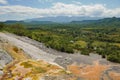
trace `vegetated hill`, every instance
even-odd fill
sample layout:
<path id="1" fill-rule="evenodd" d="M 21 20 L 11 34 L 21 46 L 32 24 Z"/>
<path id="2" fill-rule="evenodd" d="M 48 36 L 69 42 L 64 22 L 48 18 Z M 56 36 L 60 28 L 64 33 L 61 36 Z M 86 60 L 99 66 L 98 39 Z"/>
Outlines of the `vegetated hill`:
<path id="1" fill-rule="evenodd" d="M 71 21 L 71 23 L 76 24 L 86 24 L 90 23 L 94 23 L 98 20 L 85 20 L 81 21 Z"/>
<path id="2" fill-rule="evenodd" d="M 112 17 L 114 18 L 107 18 L 99 20 L 93 24 L 96 25 L 96 24 L 101 27 L 103 26 L 104 27 L 116 27 L 120 28 L 120 18 Z"/>
<path id="3" fill-rule="evenodd" d="M 24 23 L 24 21 L 20 21 L 12 20 L 8 20 L 3 23 L 9 24 L 20 23 Z"/>
<path id="4" fill-rule="evenodd" d="M 71 23 L 103 23 L 104 22 L 105 23 L 118 22 L 120 21 L 120 18 L 113 17 L 111 18 L 105 18 L 97 20 L 88 20 L 76 21 L 71 21 Z"/>
<path id="5" fill-rule="evenodd" d="M 120 27 L 120 18 L 113 17 L 111 18 L 107 18 L 96 20 L 90 20 L 76 21 L 72 21 L 71 24 L 87 24 L 86 27 L 89 27 L 87 26 L 92 27 Z"/>

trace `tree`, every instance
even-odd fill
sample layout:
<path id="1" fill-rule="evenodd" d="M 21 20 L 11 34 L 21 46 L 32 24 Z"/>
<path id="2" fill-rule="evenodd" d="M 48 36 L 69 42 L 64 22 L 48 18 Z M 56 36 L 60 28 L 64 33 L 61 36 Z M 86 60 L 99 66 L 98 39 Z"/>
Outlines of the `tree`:
<path id="1" fill-rule="evenodd" d="M 0 23 L 0 30 L 2 30 L 4 28 L 5 24 L 4 23 Z"/>

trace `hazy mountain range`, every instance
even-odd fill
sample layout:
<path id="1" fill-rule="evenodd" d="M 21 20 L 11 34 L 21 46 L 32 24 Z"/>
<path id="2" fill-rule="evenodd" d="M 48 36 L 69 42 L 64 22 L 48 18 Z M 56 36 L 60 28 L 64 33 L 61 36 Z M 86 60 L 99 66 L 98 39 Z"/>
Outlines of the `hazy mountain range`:
<path id="1" fill-rule="evenodd" d="M 72 17 L 68 16 L 58 16 L 54 17 L 48 17 L 36 18 L 24 20 L 25 22 L 38 21 L 48 21 L 49 23 L 49 21 L 53 22 L 62 23 L 66 23 L 74 21 L 78 21 L 89 20 L 97 20 L 102 18 L 98 17 L 85 17 L 71 16 Z"/>
<path id="2" fill-rule="evenodd" d="M 73 23 L 84 24 L 88 23 L 86 24 L 90 23 L 94 23 L 99 24 L 97 23 L 102 24 L 104 23 L 108 25 L 108 24 L 112 23 L 116 24 L 120 24 L 120 18 L 113 17 L 111 18 L 107 18 L 93 17 L 72 17 L 62 16 L 58 16 L 56 17 L 50 17 L 36 18 L 30 19 L 19 21 L 13 20 L 15 21 L 11 20 L 6 21 L 4 22 L 9 24 L 16 23 L 21 23 L 36 24 L 47 24 L 62 23 Z"/>

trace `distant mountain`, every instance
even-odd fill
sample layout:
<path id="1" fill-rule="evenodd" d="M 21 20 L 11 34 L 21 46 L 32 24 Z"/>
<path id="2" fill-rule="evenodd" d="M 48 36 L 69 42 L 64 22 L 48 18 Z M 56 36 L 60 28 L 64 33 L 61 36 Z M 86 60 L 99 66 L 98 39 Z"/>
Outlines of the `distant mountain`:
<path id="1" fill-rule="evenodd" d="M 3 22 L 7 24 L 19 23 L 24 23 L 24 21 L 19 21 L 13 20 L 10 20 Z"/>
<path id="2" fill-rule="evenodd" d="M 93 24 L 103 27 L 101 26 L 105 27 L 107 26 L 108 27 L 120 27 L 120 18 L 112 17 L 114 18 L 106 18 L 98 20 Z"/>
<path id="3" fill-rule="evenodd" d="M 71 23 L 82 24 L 93 24 L 91 23 L 98 24 L 114 24 L 112 23 L 116 24 L 120 24 L 120 18 L 113 17 L 111 18 L 106 18 L 95 20 L 89 20 L 77 21 L 71 21 Z"/>
<path id="4" fill-rule="evenodd" d="M 97 20 L 102 18 L 98 17 L 84 17 L 74 16 L 68 17 L 70 16 L 59 16 L 55 17 L 47 17 L 37 18 L 29 19 L 25 20 L 25 22 L 38 21 L 48 21 L 60 23 L 67 23 L 72 21 L 76 21 L 89 20 Z"/>
<path id="5" fill-rule="evenodd" d="M 98 21 L 99 20 L 85 20 L 81 21 L 72 21 L 69 23 L 78 24 L 85 24 L 94 23 Z"/>
<path id="6" fill-rule="evenodd" d="M 95 22 L 102 23 L 108 23 L 108 24 L 116 22 L 120 22 L 120 18 L 113 17 L 111 18 L 106 18 L 98 20 Z"/>
<path id="7" fill-rule="evenodd" d="M 74 17 L 60 16 L 62 17 L 59 16 L 57 17 L 50 17 L 38 18 L 30 19 L 22 21 L 12 21 L 8 20 L 10 21 L 5 21 L 5 23 L 10 24 L 17 23 L 21 23 L 27 25 L 33 25 L 48 24 L 56 24 L 60 23 L 65 24 L 63 23 L 67 24 L 66 23 L 71 25 L 72 24 L 87 24 L 87 27 L 89 25 L 90 26 L 97 27 L 95 26 L 100 27 L 107 27 L 105 26 L 109 27 L 107 26 L 114 27 L 120 27 L 120 18 L 113 17 L 111 18 L 105 18 L 101 19 L 100 17 L 100 19 L 93 17 L 95 18 L 91 17 Z"/>
<path id="8" fill-rule="evenodd" d="M 34 21 L 26 22 L 25 20 L 25 23 L 34 24 L 54 24 L 56 22 L 48 21 Z"/>

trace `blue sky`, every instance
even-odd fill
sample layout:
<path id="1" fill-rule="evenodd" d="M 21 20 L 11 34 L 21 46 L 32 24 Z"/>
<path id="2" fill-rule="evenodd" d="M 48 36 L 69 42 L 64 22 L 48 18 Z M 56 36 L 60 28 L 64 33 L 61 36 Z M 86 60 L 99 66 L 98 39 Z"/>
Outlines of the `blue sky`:
<path id="1" fill-rule="evenodd" d="M 85 5 L 90 4 L 107 4 L 105 5 L 109 8 L 115 8 L 120 7 L 120 0 L 8 0 L 8 3 L 11 5 L 18 5 L 29 6 L 39 8 L 44 8 L 52 6 L 53 2 L 54 3 L 60 2 L 69 4 L 72 3 L 79 2 L 83 4 L 87 4 Z"/>
<path id="2" fill-rule="evenodd" d="M 0 0 L 0 21 L 11 20 L 20 20 L 34 18 L 50 16 L 81 16 L 99 17 L 114 17 L 112 16 L 120 17 L 120 0 Z"/>

